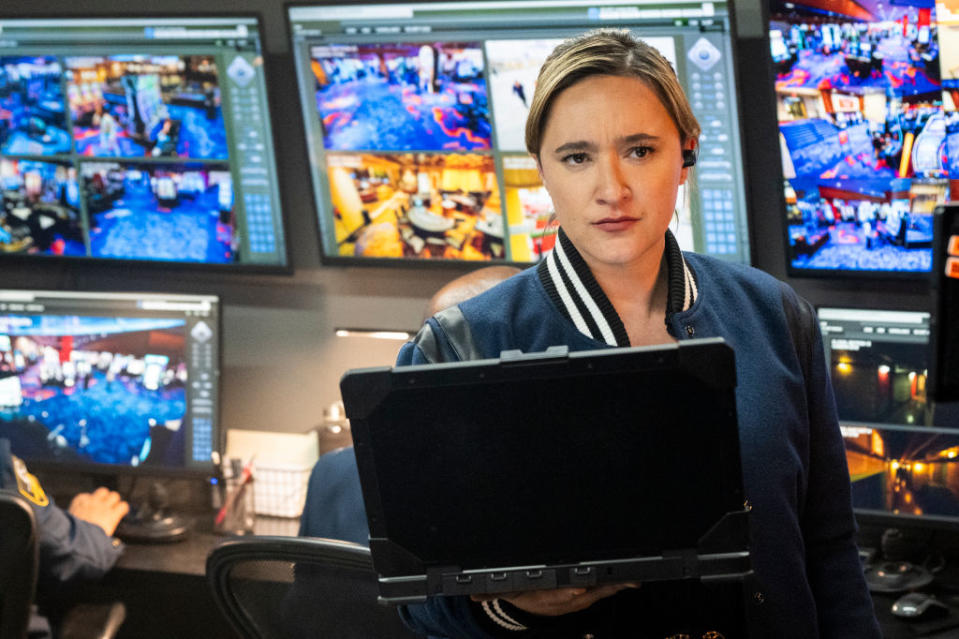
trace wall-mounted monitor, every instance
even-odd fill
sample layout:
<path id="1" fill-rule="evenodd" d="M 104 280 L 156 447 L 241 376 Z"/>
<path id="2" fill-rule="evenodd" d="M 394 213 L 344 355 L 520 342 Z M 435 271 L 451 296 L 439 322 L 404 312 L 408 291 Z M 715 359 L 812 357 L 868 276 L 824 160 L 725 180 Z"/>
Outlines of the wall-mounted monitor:
<path id="1" fill-rule="evenodd" d="M 213 472 L 212 452 L 218 451 L 220 315 L 216 296 L 0 290 L 0 437 L 10 440 L 13 452 L 37 468 L 117 474 L 194 475 Z"/>
<path id="2" fill-rule="evenodd" d="M 959 177 L 959 13 L 951 12 L 947 3 L 922 0 L 843 2 L 769 0 L 769 43 L 775 78 L 775 95 L 782 165 L 786 257 L 790 276 L 836 276 L 927 277 L 932 265 L 932 212 L 936 205 L 956 196 Z"/>
<path id="3" fill-rule="evenodd" d="M 368 263 L 493 261 L 535 264 L 554 243 L 550 198 L 524 145 L 525 122 L 539 69 L 548 54 L 562 39 L 599 27 L 627 28 L 660 50 L 674 67 L 703 129 L 693 186 L 681 195 L 674 230 L 682 247 L 732 261 L 749 262 L 738 97 L 734 67 L 732 3 L 667 0 L 639 5 L 612 0 L 526 0 L 519 2 L 473 1 L 459 2 L 288 6 L 288 16 L 324 260 Z"/>
<path id="4" fill-rule="evenodd" d="M 930 313 L 915 311 L 820 307 L 817 312 L 840 422 L 844 426 L 887 424 L 930 427 L 933 423 L 933 407 L 927 392 L 929 358 Z"/>
<path id="5" fill-rule="evenodd" d="M 259 20 L 255 17 L 185 17 L 0 19 L 0 259 L 16 256 L 182 263 L 237 269 L 286 270 L 288 262 Z"/>

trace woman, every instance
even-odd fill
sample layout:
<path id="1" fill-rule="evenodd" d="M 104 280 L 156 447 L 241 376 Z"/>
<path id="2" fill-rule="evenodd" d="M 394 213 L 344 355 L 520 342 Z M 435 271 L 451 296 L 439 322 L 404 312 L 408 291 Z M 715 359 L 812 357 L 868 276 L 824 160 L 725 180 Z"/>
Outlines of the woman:
<path id="1" fill-rule="evenodd" d="M 499 356 L 502 350 L 540 351 L 561 343 L 573 350 L 658 344 L 696 337 L 722 336 L 737 352 L 737 401 L 746 493 L 752 508 L 752 552 L 755 577 L 742 591 L 707 587 L 695 581 L 672 584 L 654 583 L 507 594 L 485 600 L 441 596 L 401 611 L 410 626 L 432 635 L 455 637 L 523 636 L 740 637 L 880 637 L 856 550 L 845 458 L 814 312 L 792 289 L 758 270 L 681 252 L 669 228 L 679 188 L 689 177 L 700 129 L 670 65 L 658 52 L 624 32 L 601 30 L 564 42 L 549 57 L 541 70 L 526 126 L 526 142 L 554 204 L 560 227 L 556 248 L 543 262 L 478 297 L 436 314 L 400 352 L 399 365 Z"/>

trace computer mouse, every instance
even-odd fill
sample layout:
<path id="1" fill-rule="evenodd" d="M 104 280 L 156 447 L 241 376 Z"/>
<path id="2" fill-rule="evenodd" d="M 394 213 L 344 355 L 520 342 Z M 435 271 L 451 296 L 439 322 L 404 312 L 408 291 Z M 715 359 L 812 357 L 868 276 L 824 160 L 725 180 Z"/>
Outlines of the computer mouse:
<path id="1" fill-rule="evenodd" d="M 949 608 L 947 605 L 937 599 L 933 595 L 917 592 L 912 592 L 902 596 L 894 602 L 891 608 L 891 612 L 895 615 L 902 618 L 916 619 L 920 618 L 929 617 L 948 612 Z"/>

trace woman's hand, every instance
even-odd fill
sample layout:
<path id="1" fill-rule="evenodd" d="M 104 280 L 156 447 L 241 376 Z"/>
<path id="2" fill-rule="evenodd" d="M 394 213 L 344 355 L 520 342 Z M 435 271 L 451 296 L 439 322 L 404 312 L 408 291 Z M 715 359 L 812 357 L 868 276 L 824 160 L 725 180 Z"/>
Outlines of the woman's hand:
<path id="1" fill-rule="evenodd" d="M 597 601 L 613 595 L 626 588 L 638 588 L 639 584 L 629 583 L 610 584 L 585 588 L 562 588 L 550 590 L 539 590 L 511 593 L 488 594 L 472 595 L 471 598 L 475 601 L 491 600 L 496 598 L 507 601 L 523 611 L 542 616 L 557 616 L 581 611 L 591 606 Z"/>

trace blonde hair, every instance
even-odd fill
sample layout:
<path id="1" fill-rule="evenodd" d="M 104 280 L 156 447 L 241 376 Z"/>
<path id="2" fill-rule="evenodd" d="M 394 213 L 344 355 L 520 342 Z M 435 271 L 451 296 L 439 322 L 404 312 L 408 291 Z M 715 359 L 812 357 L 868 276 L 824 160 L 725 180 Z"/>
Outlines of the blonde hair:
<path id="1" fill-rule="evenodd" d="M 677 127 L 682 145 L 693 139 L 698 139 L 701 130 L 672 66 L 656 49 L 637 39 L 627 30 L 597 29 L 567 40 L 557 46 L 547 58 L 540 71 L 526 124 L 525 143 L 530 154 L 538 157 L 542 143 L 542 137 L 552 104 L 560 93 L 583 79 L 598 75 L 633 77 L 641 80 L 655 93 Z"/>

